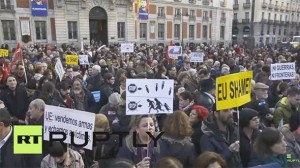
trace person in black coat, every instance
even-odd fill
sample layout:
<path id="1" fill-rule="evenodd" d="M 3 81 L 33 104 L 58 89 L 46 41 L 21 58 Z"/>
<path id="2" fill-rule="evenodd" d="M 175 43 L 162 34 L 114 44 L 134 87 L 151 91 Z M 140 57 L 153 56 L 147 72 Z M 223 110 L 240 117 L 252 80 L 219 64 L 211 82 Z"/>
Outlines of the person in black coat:
<path id="1" fill-rule="evenodd" d="M 195 100 L 195 104 L 203 106 L 209 110 L 211 112 L 216 101 L 214 96 L 215 94 L 215 83 L 213 79 L 209 78 L 210 79 L 205 79 L 200 82 L 200 91 Z"/>
<path id="2" fill-rule="evenodd" d="M 25 118 L 28 107 L 29 102 L 28 101 L 28 96 L 26 90 L 23 86 L 18 86 L 15 77 L 11 76 L 8 76 L 5 81 L 6 85 L 5 89 L 1 91 L 0 96 L 0 100 L 2 100 L 13 118 L 13 123 L 24 123 Z"/>
<path id="3" fill-rule="evenodd" d="M 115 79 L 111 73 L 106 73 L 103 77 L 104 79 L 104 83 L 101 85 L 100 90 L 101 93 L 100 104 L 101 107 L 107 104 L 108 103 L 108 99 L 109 97 L 113 92 L 113 84 Z"/>
<path id="4" fill-rule="evenodd" d="M 259 125 L 259 119 L 258 112 L 252 109 L 246 108 L 241 111 L 240 112 L 239 126 L 240 136 L 240 154 L 242 163 L 244 167 L 247 167 L 248 164 L 250 159 L 250 155 L 252 151 L 253 147 L 252 145 L 253 143 L 256 139 L 259 133 L 259 129 L 258 131 Z"/>
<path id="5" fill-rule="evenodd" d="M 26 167 L 26 164 L 24 155 L 20 154 L 14 154 L 13 150 L 14 146 L 13 139 L 13 129 L 12 124 L 11 117 L 7 109 L 3 108 L 1 109 L 0 110 L 0 143 L 0 166 L 1 168 L 20 167 Z M 4 144 L 1 143 L 4 142 Z"/>

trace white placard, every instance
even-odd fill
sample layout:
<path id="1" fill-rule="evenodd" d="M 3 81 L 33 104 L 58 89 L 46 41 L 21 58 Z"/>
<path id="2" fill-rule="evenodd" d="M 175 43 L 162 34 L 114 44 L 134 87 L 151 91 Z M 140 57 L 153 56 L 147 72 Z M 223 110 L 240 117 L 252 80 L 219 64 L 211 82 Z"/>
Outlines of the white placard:
<path id="1" fill-rule="evenodd" d="M 202 52 L 192 52 L 190 55 L 190 62 L 203 62 L 204 57 L 204 53 Z"/>
<path id="2" fill-rule="evenodd" d="M 151 79 L 126 79 L 126 115 L 137 115 L 148 114 L 152 114 L 173 113 L 173 100 L 174 84 L 174 80 Z"/>
<path id="3" fill-rule="evenodd" d="M 292 63 L 281 63 L 271 64 L 271 80 L 276 80 L 291 79 L 295 79 L 296 72 L 295 69 L 295 64 L 294 62 Z"/>
<path id="4" fill-rule="evenodd" d="M 134 44 L 132 43 L 122 43 L 121 46 L 121 52 L 124 53 L 130 53 L 134 52 Z"/>
<path id="5" fill-rule="evenodd" d="M 88 55 L 79 55 L 79 61 L 80 65 L 85 65 L 89 64 L 89 62 Z"/>
<path id="6" fill-rule="evenodd" d="M 61 59 L 57 59 L 55 66 L 55 70 L 60 79 L 61 82 L 65 73 L 65 71 L 60 60 Z"/>
<path id="7" fill-rule="evenodd" d="M 74 142 L 76 144 L 84 144 L 85 140 L 85 132 L 87 132 L 89 137 L 89 141 L 88 143 L 84 148 L 92 150 L 93 144 L 93 135 L 95 119 L 95 114 L 93 113 L 76 110 L 65 108 L 54 106 L 45 105 L 44 122 L 44 140 L 49 141 L 50 136 L 49 132 L 63 132 L 67 133 L 66 140 L 63 142 L 70 144 L 71 142 L 71 138 L 70 133 L 73 132 L 75 133 Z M 56 138 L 58 138 L 58 136 L 53 137 Z"/>
<path id="8" fill-rule="evenodd" d="M 30 27 L 29 20 L 22 20 L 20 21 L 21 27 L 21 32 L 22 36 L 25 35 L 30 35 Z"/>
<path id="9" fill-rule="evenodd" d="M 172 59 L 177 59 L 177 57 L 182 55 L 182 47 L 180 46 L 169 46 L 168 49 L 168 53 L 169 57 L 174 58 Z"/>

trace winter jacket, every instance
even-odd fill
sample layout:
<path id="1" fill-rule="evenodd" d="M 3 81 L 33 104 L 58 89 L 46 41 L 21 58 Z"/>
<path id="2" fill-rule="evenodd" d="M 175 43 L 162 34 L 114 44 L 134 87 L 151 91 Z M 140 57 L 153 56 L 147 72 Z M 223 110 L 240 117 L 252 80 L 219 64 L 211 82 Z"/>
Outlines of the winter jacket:
<path id="1" fill-rule="evenodd" d="M 293 132 L 291 132 L 289 127 L 288 124 L 285 124 L 280 130 L 283 135 L 284 135 L 285 141 L 287 144 L 287 149 L 286 153 L 290 155 L 292 157 L 288 158 L 288 167 L 294 168 L 299 167 L 300 167 L 300 139 L 298 134 L 298 139 Z M 297 159 L 297 161 L 293 160 L 296 159 Z"/>
<path id="2" fill-rule="evenodd" d="M 203 134 L 202 129 L 201 131 L 202 122 L 199 121 L 199 122 L 192 125 L 193 131 L 193 133 L 191 137 L 192 139 L 192 143 L 194 144 L 197 155 L 200 155 L 201 153 L 201 149 L 200 140 Z"/>
<path id="3" fill-rule="evenodd" d="M 213 116 L 212 116 L 203 121 L 202 126 L 203 135 L 201 138 L 200 143 L 202 152 L 209 151 L 214 152 L 220 154 L 227 163 L 228 167 L 234 168 L 235 167 L 242 167 L 241 160 L 239 153 L 231 152 L 228 148 L 230 145 L 238 140 L 238 134 L 236 126 L 232 125 L 228 125 L 228 132 L 226 133 L 220 131 Z"/>
<path id="4" fill-rule="evenodd" d="M 276 157 L 272 155 L 266 156 L 265 158 L 261 157 L 260 157 L 255 153 L 254 152 L 251 154 L 251 158 L 250 161 L 248 165 L 248 167 L 252 167 L 261 165 L 262 168 L 263 168 L 263 165 L 271 164 L 272 163 L 279 164 L 279 165 L 275 167 L 274 165 L 274 168 L 276 168 L 280 167 L 283 168 L 287 168 L 287 162 L 286 155 L 279 155 Z"/>
<path id="5" fill-rule="evenodd" d="M 159 159 L 166 157 L 173 157 L 177 159 L 182 163 L 184 167 L 192 167 L 193 164 L 196 159 L 197 155 L 195 149 L 195 148 L 189 137 L 179 140 L 174 139 L 163 135 L 160 139 L 159 141 L 160 149 Z"/>
<path id="6" fill-rule="evenodd" d="M 253 148 L 253 144 L 257 137 L 260 132 L 258 131 L 260 130 L 253 130 L 253 132 L 250 139 L 246 135 L 243 130 L 243 128 L 240 128 L 240 155 L 243 166 L 244 167 L 246 167 L 248 165 L 250 158 L 251 152 Z"/>
<path id="7" fill-rule="evenodd" d="M 279 124 L 282 119 L 283 119 L 283 124 L 287 124 L 289 123 L 289 119 L 291 116 L 293 110 L 295 110 L 299 109 L 300 108 L 295 109 L 291 109 L 293 108 L 291 106 L 286 104 L 287 98 L 285 97 L 283 98 L 277 103 L 276 108 L 274 114 L 274 121 L 275 127 L 278 127 Z"/>
<path id="8" fill-rule="evenodd" d="M 100 88 L 100 94 L 101 92 L 100 105 L 101 107 L 107 104 L 108 102 L 109 96 L 113 93 L 113 89 L 112 85 L 105 82 L 105 83 L 102 84 Z"/>
<path id="9" fill-rule="evenodd" d="M 200 92 L 196 99 L 195 100 L 195 104 L 200 105 L 206 108 L 211 112 L 214 104 L 215 104 L 215 100 L 214 100 L 205 92 Z"/>
<path id="10" fill-rule="evenodd" d="M 64 167 L 67 168 L 84 168 L 84 165 L 83 160 L 80 154 L 77 152 L 71 149 L 68 149 L 67 153 L 68 151 L 67 157 L 64 162 Z M 55 157 L 50 156 L 50 154 L 49 154 L 42 160 L 41 164 L 41 168 L 56 168 L 58 167 L 56 162 L 54 158 Z"/>
<path id="11" fill-rule="evenodd" d="M 84 96 L 84 108 L 85 110 L 83 111 L 94 112 L 94 113 L 97 112 L 95 108 L 96 107 L 95 100 L 93 96 L 88 90 L 84 89 L 83 88 Z M 78 109 L 78 102 L 76 100 L 74 93 L 71 92 L 70 96 L 74 101 L 74 105 L 75 109 Z"/>

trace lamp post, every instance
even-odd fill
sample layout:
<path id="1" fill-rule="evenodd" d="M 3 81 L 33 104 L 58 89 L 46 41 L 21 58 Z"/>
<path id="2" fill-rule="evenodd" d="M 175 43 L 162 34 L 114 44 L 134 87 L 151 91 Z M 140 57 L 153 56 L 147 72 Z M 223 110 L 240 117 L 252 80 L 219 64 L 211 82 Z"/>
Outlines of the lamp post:
<path id="1" fill-rule="evenodd" d="M 182 50 L 184 48 L 184 44 L 183 35 L 183 17 L 185 16 L 189 16 L 189 14 L 187 13 L 185 14 L 181 13 L 176 14 L 180 16 L 181 16 L 181 42 Z"/>

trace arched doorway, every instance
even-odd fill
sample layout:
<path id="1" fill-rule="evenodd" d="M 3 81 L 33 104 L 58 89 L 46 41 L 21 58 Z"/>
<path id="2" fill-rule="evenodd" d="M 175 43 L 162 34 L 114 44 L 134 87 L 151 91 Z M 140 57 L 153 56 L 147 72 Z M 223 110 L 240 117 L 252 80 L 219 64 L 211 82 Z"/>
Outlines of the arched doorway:
<path id="1" fill-rule="evenodd" d="M 99 7 L 95 7 L 91 9 L 89 13 L 89 19 L 90 37 L 90 42 L 94 41 L 95 42 L 98 44 L 104 45 L 102 44 L 108 45 L 108 41 L 107 22 L 107 15 L 106 11 L 103 8 Z"/>

